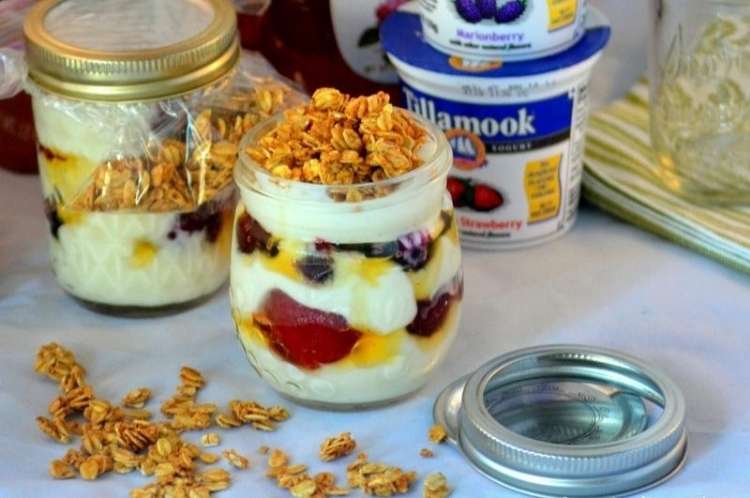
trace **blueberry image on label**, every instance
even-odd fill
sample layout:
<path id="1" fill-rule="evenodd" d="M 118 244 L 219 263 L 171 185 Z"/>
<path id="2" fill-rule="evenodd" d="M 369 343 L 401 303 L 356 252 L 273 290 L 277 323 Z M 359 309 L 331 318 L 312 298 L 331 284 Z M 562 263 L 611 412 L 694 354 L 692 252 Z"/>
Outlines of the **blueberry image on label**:
<path id="1" fill-rule="evenodd" d="M 456 0 L 455 4 L 458 13 L 463 19 L 470 23 L 477 23 L 481 21 L 483 16 L 477 4 L 476 0 Z"/>
<path id="2" fill-rule="evenodd" d="M 488 19 L 492 19 L 496 16 L 497 12 L 497 0 L 477 0 L 477 5 L 480 12 L 483 18 Z"/>
<path id="3" fill-rule="evenodd" d="M 504 3 L 497 11 L 495 18 L 497 23 L 510 23 L 516 20 L 522 16 L 526 9 L 526 0 L 511 0 Z"/>

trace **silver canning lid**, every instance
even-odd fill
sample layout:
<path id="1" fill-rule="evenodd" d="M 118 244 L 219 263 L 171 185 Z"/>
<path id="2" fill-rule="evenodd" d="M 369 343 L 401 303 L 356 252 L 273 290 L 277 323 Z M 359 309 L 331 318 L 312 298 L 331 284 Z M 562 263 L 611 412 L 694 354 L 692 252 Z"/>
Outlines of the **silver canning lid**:
<path id="1" fill-rule="evenodd" d="M 503 355 L 485 364 L 475 372 L 448 386 L 439 396 L 434 405 L 434 420 L 445 427 L 452 442 L 457 445 L 477 470 L 498 483 L 520 492 L 543 497 L 608 497 L 630 495 L 659 484 L 674 475 L 683 465 L 686 455 L 685 402 L 679 388 L 661 371 L 634 358 L 611 350 L 583 346 L 561 345 L 528 348 Z"/>

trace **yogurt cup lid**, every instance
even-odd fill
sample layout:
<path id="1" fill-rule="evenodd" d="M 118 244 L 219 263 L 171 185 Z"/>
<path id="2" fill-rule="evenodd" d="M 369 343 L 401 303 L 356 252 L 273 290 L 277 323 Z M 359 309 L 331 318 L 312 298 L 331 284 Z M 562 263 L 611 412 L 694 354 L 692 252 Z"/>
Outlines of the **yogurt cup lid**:
<path id="1" fill-rule="evenodd" d="M 398 11 L 389 16 L 381 27 L 381 42 L 386 52 L 391 56 L 412 66 L 439 73 L 449 75 L 495 78 L 527 76 L 545 73 L 568 68 L 586 60 L 598 53 L 605 47 L 610 37 L 611 30 L 608 22 L 602 13 L 593 8 L 589 8 L 585 33 L 581 40 L 570 48 L 558 54 L 537 59 L 521 61 L 470 61 L 457 56 L 449 56 L 435 49 L 425 41 L 422 31 L 422 25 L 418 14 L 405 11 Z"/>
<path id="2" fill-rule="evenodd" d="M 490 361 L 473 373 L 449 385 L 436 400 L 433 413 L 436 422 L 444 426 L 451 442 L 457 445 L 475 468 L 491 479 L 514 490 L 540 497 L 609 497 L 631 495 L 659 484 L 674 475 L 683 465 L 686 457 L 685 401 L 678 387 L 661 371 L 635 358 L 610 350 L 584 346 L 562 345 L 529 348 L 509 353 Z"/>

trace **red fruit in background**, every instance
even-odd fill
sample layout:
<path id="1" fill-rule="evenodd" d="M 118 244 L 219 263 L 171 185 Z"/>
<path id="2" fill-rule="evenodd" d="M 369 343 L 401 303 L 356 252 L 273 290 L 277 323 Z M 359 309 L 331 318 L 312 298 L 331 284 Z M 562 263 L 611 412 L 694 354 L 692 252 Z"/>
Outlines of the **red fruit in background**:
<path id="1" fill-rule="evenodd" d="M 488 212 L 503 206 L 504 199 L 501 193 L 489 186 L 484 184 L 478 184 L 474 186 L 472 208 L 477 211 Z"/>
<path id="2" fill-rule="evenodd" d="M 319 368 L 322 364 L 335 362 L 347 356 L 351 351 L 361 336 L 360 332 L 350 328 L 344 316 L 307 307 L 299 303 L 281 290 L 276 289 L 270 292 L 263 305 L 262 312 L 264 316 L 256 321 L 273 349 L 286 360 L 300 367 L 311 369 Z"/>
<path id="3" fill-rule="evenodd" d="M 458 208 L 466 206 L 466 193 L 468 189 L 467 183 L 463 180 L 455 177 L 448 177 L 447 182 L 447 189 L 451 196 L 454 207 Z"/>

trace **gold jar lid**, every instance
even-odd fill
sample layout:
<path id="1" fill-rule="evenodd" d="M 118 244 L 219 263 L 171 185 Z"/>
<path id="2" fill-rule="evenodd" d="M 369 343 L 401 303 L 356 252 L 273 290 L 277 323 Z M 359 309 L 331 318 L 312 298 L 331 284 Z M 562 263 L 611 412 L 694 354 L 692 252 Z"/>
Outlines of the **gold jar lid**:
<path id="1" fill-rule="evenodd" d="M 234 7 L 228 0 L 42 0 L 29 12 L 24 25 L 29 76 L 36 84 L 52 92 L 76 99 L 124 102 L 147 100 L 175 96 L 194 90 L 219 79 L 236 65 L 240 52 Z"/>

